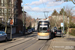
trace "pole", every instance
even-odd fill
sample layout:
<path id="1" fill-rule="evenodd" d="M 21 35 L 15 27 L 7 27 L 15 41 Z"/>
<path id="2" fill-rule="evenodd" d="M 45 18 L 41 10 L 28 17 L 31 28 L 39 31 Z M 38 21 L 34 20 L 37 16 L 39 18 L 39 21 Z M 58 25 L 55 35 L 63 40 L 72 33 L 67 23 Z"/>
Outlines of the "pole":
<path id="1" fill-rule="evenodd" d="M 24 6 L 23 8 L 23 36 L 25 33 L 25 29 L 24 18 Z"/>
<path id="2" fill-rule="evenodd" d="M 10 38 L 12 41 L 12 24 L 11 27 L 11 31 Z"/>
<path id="3" fill-rule="evenodd" d="M 69 17 L 68 17 L 67 28 L 68 26 L 67 33 L 67 38 L 69 38 Z"/>
<path id="4" fill-rule="evenodd" d="M 63 7 L 63 32 L 64 34 L 64 11 L 65 7 Z M 63 34 L 62 35 L 63 38 Z"/>

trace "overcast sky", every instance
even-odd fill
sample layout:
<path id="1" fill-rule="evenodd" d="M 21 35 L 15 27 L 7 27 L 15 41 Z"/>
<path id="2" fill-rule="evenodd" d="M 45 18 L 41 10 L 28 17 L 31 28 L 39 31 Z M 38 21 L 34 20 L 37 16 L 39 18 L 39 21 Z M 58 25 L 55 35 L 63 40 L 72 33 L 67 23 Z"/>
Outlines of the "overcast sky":
<path id="1" fill-rule="evenodd" d="M 63 9 L 63 6 L 67 7 L 65 6 L 72 7 L 75 5 L 70 1 L 68 2 L 59 1 L 61 2 L 54 2 L 54 0 L 23 0 L 22 6 L 24 7 L 24 11 L 25 11 L 30 15 L 31 15 L 32 18 L 45 18 L 45 15 L 47 17 L 51 15 L 54 9 L 57 10 L 58 14 L 59 12 L 61 9 L 62 7 Z M 48 11 L 50 12 L 45 12 L 45 13 L 44 15 L 44 11 Z"/>

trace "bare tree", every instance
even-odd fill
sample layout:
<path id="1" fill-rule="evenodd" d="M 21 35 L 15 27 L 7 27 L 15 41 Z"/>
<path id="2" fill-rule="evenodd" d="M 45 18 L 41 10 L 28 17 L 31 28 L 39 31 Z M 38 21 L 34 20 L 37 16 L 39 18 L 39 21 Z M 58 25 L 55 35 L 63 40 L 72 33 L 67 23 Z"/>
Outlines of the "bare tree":
<path id="1" fill-rule="evenodd" d="M 68 6 L 65 6 L 65 10 L 67 14 L 67 16 L 72 16 L 73 14 L 72 7 Z"/>
<path id="2" fill-rule="evenodd" d="M 31 19 L 32 20 L 31 16 L 27 16 L 29 17 L 26 17 L 26 27 L 29 27 L 31 23 Z"/>
<path id="3" fill-rule="evenodd" d="M 50 21 L 51 27 L 51 28 L 55 26 L 55 20 L 51 17 Z"/>
<path id="4" fill-rule="evenodd" d="M 72 19 L 73 13 L 72 9 L 73 11 L 72 7 L 68 6 L 66 6 L 65 9 L 66 12 L 68 17 L 69 17 L 69 22 L 70 24 Z"/>

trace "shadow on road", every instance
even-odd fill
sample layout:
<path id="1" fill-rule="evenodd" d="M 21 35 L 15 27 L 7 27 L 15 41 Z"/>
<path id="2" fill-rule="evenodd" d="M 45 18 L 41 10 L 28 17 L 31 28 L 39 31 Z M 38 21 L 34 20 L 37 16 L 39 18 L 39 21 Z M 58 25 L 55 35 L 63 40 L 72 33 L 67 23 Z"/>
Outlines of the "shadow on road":
<path id="1" fill-rule="evenodd" d="M 50 36 L 51 36 L 50 40 L 54 38 L 55 38 L 55 34 L 52 32 Z"/>
<path id="2" fill-rule="evenodd" d="M 32 34 L 31 32 L 30 34 L 26 34 L 25 38 L 32 37 L 36 37 L 37 35 L 37 33 Z"/>

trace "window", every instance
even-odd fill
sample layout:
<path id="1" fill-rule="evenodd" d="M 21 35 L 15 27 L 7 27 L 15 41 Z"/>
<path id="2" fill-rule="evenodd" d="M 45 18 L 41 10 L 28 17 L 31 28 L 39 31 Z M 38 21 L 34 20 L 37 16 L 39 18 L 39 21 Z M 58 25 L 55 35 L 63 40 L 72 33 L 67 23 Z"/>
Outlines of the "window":
<path id="1" fill-rule="evenodd" d="M 0 8 L 0 13 L 2 13 L 2 8 Z"/>
<path id="2" fill-rule="evenodd" d="M 8 13 L 11 13 L 12 11 L 12 9 L 8 9 Z"/>
<path id="3" fill-rule="evenodd" d="M 8 6 L 11 7 L 12 7 L 12 0 L 8 0 Z"/>
<path id="4" fill-rule="evenodd" d="M 2 16 L 2 8 L 0 8 L 0 16 Z"/>
<path id="5" fill-rule="evenodd" d="M 7 9 L 4 9 L 4 13 L 7 13 Z"/>
<path id="6" fill-rule="evenodd" d="M 39 27 L 39 32 L 47 32 L 47 29 L 49 28 L 45 27 Z"/>
<path id="7" fill-rule="evenodd" d="M 2 12 L 1 14 L 0 12 L 0 16 L 3 16 Z"/>
<path id="8" fill-rule="evenodd" d="M 1 0 L 1 6 L 5 5 L 3 4 L 4 0 Z"/>
<path id="9" fill-rule="evenodd" d="M 4 6 L 7 6 L 7 0 L 4 0 L 4 4 L 3 2 Z"/>
<path id="10" fill-rule="evenodd" d="M 11 17 L 12 16 L 11 13 L 7 13 L 9 14 L 7 15 Z"/>
<path id="11" fill-rule="evenodd" d="M 5 16 L 7 16 L 6 12 L 4 15 Z"/>
<path id="12" fill-rule="evenodd" d="M 0 35 L 2 35 L 2 32 L 0 32 Z"/>
<path id="13" fill-rule="evenodd" d="M 1 0 L 1 3 L 3 3 L 3 0 Z"/>

